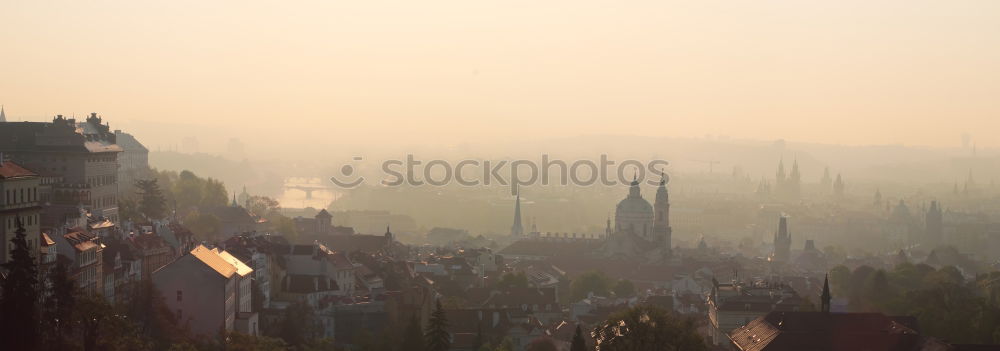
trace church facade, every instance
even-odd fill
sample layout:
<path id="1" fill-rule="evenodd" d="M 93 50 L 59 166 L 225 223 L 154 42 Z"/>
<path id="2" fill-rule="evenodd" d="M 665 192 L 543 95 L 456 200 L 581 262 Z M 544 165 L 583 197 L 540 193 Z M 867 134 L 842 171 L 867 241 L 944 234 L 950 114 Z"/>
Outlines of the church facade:
<path id="1" fill-rule="evenodd" d="M 605 232 L 601 234 L 539 233 L 533 224 L 530 232 L 525 233 L 521 218 L 520 199 L 519 193 L 515 194 L 513 223 L 511 229 L 511 236 L 519 239 L 500 252 L 507 257 L 537 260 L 560 254 L 560 251 L 571 252 L 588 256 L 618 259 L 638 259 L 650 262 L 662 262 L 672 258 L 672 231 L 669 218 L 670 205 L 667 185 L 668 177 L 663 173 L 652 204 L 643 197 L 637 178 L 630 183 L 628 195 L 616 205 L 613 224 L 611 217 L 607 221 Z M 559 242 L 560 250 L 542 249 L 540 243 Z"/>
<path id="2" fill-rule="evenodd" d="M 609 222 L 607 230 L 607 243 L 604 250 L 606 255 L 613 256 L 627 256 L 641 254 L 645 254 L 664 259 L 671 257 L 672 230 L 669 220 L 669 195 L 666 187 L 667 179 L 666 175 L 662 174 L 652 206 L 642 195 L 637 178 L 630 183 L 628 196 L 617 204 L 615 212 L 615 221 L 613 230 Z"/>

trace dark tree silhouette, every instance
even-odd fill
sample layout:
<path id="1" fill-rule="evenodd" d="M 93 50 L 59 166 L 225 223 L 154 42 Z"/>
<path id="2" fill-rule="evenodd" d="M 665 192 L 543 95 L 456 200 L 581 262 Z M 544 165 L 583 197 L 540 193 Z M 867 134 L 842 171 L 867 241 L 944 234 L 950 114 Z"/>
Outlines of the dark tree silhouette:
<path id="1" fill-rule="evenodd" d="M 439 299 L 436 304 L 436 308 L 430 318 L 429 323 L 425 332 L 426 346 L 426 351 L 446 351 L 450 349 L 451 341 L 447 330 L 448 324 L 446 316 Z"/>
<path id="2" fill-rule="evenodd" d="M 291 304 L 286 308 L 284 315 L 280 323 L 277 327 L 278 336 L 291 346 L 300 348 L 308 345 L 313 339 L 315 332 L 315 315 L 313 310 L 309 305 L 304 302 L 299 301 Z"/>
<path id="3" fill-rule="evenodd" d="M 15 350 L 34 350 L 39 344 L 39 331 L 37 299 L 38 293 L 38 277 L 35 263 L 30 253 L 26 238 L 26 233 L 19 215 L 15 220 L 16 229 L 15 234 L 11 241 L 12 245 L 10 261 L 1 265 L 7 272 L 7 277 L 2 283 L 2 296 L 0 296 L 0 338 L 8 349 Z"/>
<path id="4" fill-rule="evenodd" d="M 67 337 L 72 334 L 74 325 L 72 318 L 76 300 L 77 288 L 74 281 L 70 278 L 68 270 L 69 260 L 61 256 L 48 274 L 49 288 L 45 296 L 45 303 L 42 307 L 42 324 L 45 329 L 51 331 L 42 338 L 46 349 L 55 350 L 62 350 L 69 347 Z"/>
<path id="5" fill-rule="evenodd" d="M 582 330 L 579 324 L 577 324 L 574 336 L 573 336 L 570 348 L 570 351 L 587 351 L 588 349 L 584 338 L 582 332 Z"/>
<path id="6" fill-rule="evenodd" d="M 398 349 L 399 351 L 416 350 L 424 350 L 425 348 L 424 337 L 422 333 L 422 329 L 419 321 L 416 315 L 413 315 L 406 329 L 401 343 Z"/>
<path id="7" fill-rule="evenodd" d="M 138 210 L 147 220 L 160 219 L 164 217 L 166 213 L 166 200 L 157 182 L 157 179 L 136 180 L 135 186 L 138 188 L 137 194 L 141 197 L 138 206 Z"/>
<path id="8" fill-rule="evenodd" d="M 558 348 L 555 343 L 552 339 L 546 336 L 542 336 L 534 339 L 526 346 L 525 351 L 558 351 Z"/>

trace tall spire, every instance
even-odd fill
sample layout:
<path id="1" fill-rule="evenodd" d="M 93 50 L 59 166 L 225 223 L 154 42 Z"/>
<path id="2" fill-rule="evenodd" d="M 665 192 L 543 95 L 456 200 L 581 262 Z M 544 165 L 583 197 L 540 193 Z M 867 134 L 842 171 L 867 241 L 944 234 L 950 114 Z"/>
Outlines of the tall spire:
<path id="1" fill-rule="evenodd" d="M 6 122 L 6 118 L 3 105 L 0 105 L 0 122 Z"/>
<path id="2" fill-rule="evenodd" d="M 824 284 L 821 296 L 821 311 L 828 313 L 830 312 L 831 302 L 832 297 L 830 291 L 828 279 L 828 273 L 824 278 Z"/>
<path id="3" fill-rule="evenodd" d="M 516 200 L 515 198 L 514 218 L 513 223 L 511 229 L 511 235 L 516 237 L 523 236 L 524 230 L 522 223 L 521 214 L 520 203 L 519 188 L 515 192 Z"/>

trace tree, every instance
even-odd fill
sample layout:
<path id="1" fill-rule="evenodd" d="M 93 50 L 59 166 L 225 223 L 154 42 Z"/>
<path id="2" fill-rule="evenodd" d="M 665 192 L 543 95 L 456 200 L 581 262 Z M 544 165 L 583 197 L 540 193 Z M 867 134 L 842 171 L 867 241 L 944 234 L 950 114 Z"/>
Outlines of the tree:
<path id="1" fill-rule="evenodd" d="M 178 316 L 170 309 L 160 291 L 156 289 L 150 279 L 146 279 L 135 286 L 123 307 L 126 317 L 137 327 L 137 332 L 150 340 L 160 350 L 172 344 L 188 341 L 191 337 L 185 321 L 178 320 Z"/>
<path id="2" fill-rule="evenodd" d="M 248 198 L 246 206 L 249 211 L 259 216 L 269 216 L 271 213 L 279 211 L 280 207 L 280 203 L 276 200 L 266 196 L 259 196 L 255 195 Z"/>
<path id="3" fill-rule="evenodd" d="M 587 347 L 586 342 L 583 336 L 581 325 L 577 324 L 575 332 L 571 342 L 570 351 L 587 351 Z"/>
<path id="4" fill-rule="evenodd" d="M 288 306 L 285 310 L 284 315 L 277 327 L 277 335 L 291 346 L 301 348 L 309 344 L 315 334 L 315 317 L 313 309 L 307 304 L 301 301 L 296 301 Z"/>
<path id="5" fill-rule="evenodd" d="M 204 207 L 221 206 L 225 206 L 229 201 L 227 197 L 228 193 L 224 185 L 221 181 L 211 178 L 207 178 L 204 183 L 204 190 L 200 205 Z"/>
<path id="6" fill-rule="evenodd" d="M 264 336 L 254 336 L 236 332 L 231 332 L 226 335 L 225 346 L 226 351 L 283 351 L 287 349 L 286 343 L 281 339 Z"/>
<path id="7" fill-rule="evenodd" d="M 652 306 L 638 306 L 615 314 L 594 329 L 595 342 L 599 351 L 623 351 L 698 350 L 708 350 L 707 346 L 697 331 L 697 326 L 694 320 L 689 318 L 680 318 L 661 308 Z"/>
<path id="8" fill-rule="evenodd" d="M 847 296 L 849 291 L 851 271 L 845 266 L 839 265 L 831 269 L 829 279 L 833 295 L 838 296 Z"/>
<path id="9" fill-rule="evenodd" d="M 892 299 L 894 292 L 890 287 L 887 275 L 884 270 L 879 269 L 873 274 L 871 274 L 862 291 L 862 306 L 865 306 L 863 310 L 872 311 L 888 312 L 887 306 Z"/>
<path id="10" fill-rule="evenodd" d="M 138 211 L 138 206 L 135 200 L 130 198 L 123 197 L 118 200 L 119 213 L 119 217 L 121 220 L 134 221 L 141 219 L 142 214 Z"/>
<path id="11" fill-rule="evenodd" d="M 39 329 L 37 304 L 38 288 L 37 272 L 34 259 L 31 255 L 26 238 L 26 231 L 19 215 L 15 219 L 15 235 L 11 240 L 10 261 L 1 265 L 8 272 L 6 279 L 2 281 L 2 296 L 0 296 L 0 338 L 11 350 L 34 350 L 39 343 Z"/>
<path id="12" fill-rule="evenodd" d="M 98 350 L 151 350 L 152 348 L 147 339 L 141 337 L 134 324 L 129 321 L 125 315 L 120 313 L 99 295 L 79 295 L 77 301 L 74 320 L 80 330 L 83 350 L 87 351 Z"/>
<path id="13" fill-rule="evenodd" d="M 140 197 L 138 207 L 138 212 L 142 214 L 147 220 L 162 219 L 166 214 L 166 200 L 158 184 L 156 179 L 146 179 L 136 181 L 135 185 L 138 189 L 137 193 Z"/>
<path id="14" fill-rule="evenodd" d="M 270 222 L 274 231 L 282 235 L 291 242 L 295 242 L 298 235 L 297 227 L 292 219 L 277 212 L 273 212 L 268 218 L 269 224 Z"/>
<path id="15" fill-rule="evenodd" d="M 426 330 L 424 336 L 426 340 L 426 351 L 446 351 L 450 349 L 451 341 L 447 330 L 448 328 L 448 323 L 446 315 L 439 300 L 436 303 L 435 311 L 432 313 Z"/>
<path id="16" fill-rule="evenodd" d="M 526 346 L 526 351 L 558 351 L 558 348 L 555 343 L 552 339 L 546 336 L 542 336 L 534 339 Z"/>
<path id="17" fill-rule="evenodd" d="M 413 315 L 406 329 L 401 343 L 398 349 L 399 351 L 416 350 L 424 350 L 425 348 L 424 338 L 419 320 L 416 315 Z"/>
<path id="18" fill-rule="evenodd" d="M 572 281 L 570 287 L 572 301 L 578 301 L 588 297 L 588 294 L 592 293 L 599 296 L 605 296 L 609 293 L 611 285 L 611 279 L 602 272 L 600 271 L 589 271 L 582 274 Z"/>
<path id="19" fill-rule="evenodd" d="M 524 272 L 519 272 L 517 273 L 506 273 L 502 275 L 500 280 L 497 282 L 496 287 L 497 289 L 506 290 L 512 288 L 527 288 L 529 284 L 528 280 Z"/>
<path id="20" fill-rule="evenodd" d="M 200 205 L 202 201 L 204 189 L 203 181 L 192 172 L 185 170 L 178 175 L 177 181 L 173 183 L 172 191 L 177 205 L 180 209 L 188 209 Z"/>
<path id="21" fill-rule="evenodd" d="M 617 281 L 613 289 L 614 292 L 617 297 L 632 297 L 635 293 L 635 287 L 633 283 L 628 280 L 622 279 Z"/>
<path id="22" fill-rule="evenodd" d="M 221 229 L 220 219 L 214 215 L 206 213 L 192 213 L 184 218 L 183 225 L 186 227 L 200 239 L 203 240 L 208 240 L 215 236 Z"/>
<path id="23" fill-rule="evenodd" d="M 69 277 L 67 258 L 59 257 L 55 265 L 48 274 L 49 288 L 45 295 L 45 302 L 42 308 L 42 324 L 44 329 L 49 331 L 43 339 L 46 349 L 57 350 L 62 350 L 69 347 L 67 338 L 73 331 L 72 317 L 76 299 L 77 289 L 74 281 Z"/>

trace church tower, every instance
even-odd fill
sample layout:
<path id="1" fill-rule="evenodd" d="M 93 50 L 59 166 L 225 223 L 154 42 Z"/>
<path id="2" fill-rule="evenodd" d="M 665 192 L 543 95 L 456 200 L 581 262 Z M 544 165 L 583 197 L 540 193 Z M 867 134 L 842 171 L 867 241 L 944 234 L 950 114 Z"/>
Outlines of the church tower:
<path id="1" fill-rule="evenodd" d="M 942 242 L 943 232 L 943 217 L 940 205 L 937 201 L 932 201 L 930 207 L 925 216 L 926 233 L 924 242 L 922 244 L 927 245 L 928 249 L 932 249 Z"/>
<path id="2" fill-rule="evenodd" d="M 786 179 L 786 175 L 783 162 L 783 159 L 779 161 L 778 169 L 776 175 L 776 180 L 775 184 L 776 190 L 780 191 L 784 188 Z"/>
<path id="3" fill-rule="evenodd" d="M 661 179 L 655 196 L 654 207 L 654 213 L 653 236 L 656 240 L 659 240 L 665 252 L 669 254 L 671 250 L 672 231 L 669 220 L 669 211 L 670 205 L 668 192 L 666 188 L 667 178 L 661 170 Z"/>
<path id="4" fill-rule="evenodd" d="M 514 218 L 513 223 L 511 229 L 511 236 L 518 237 L 522 237 L 524 234 L 524 229 L 522 224 L 520 204 L 519 190 L 516 190 L 515 197 L 516 195 L 514 212 Z"/>
<path id="5" fill-rule="evenodd" d="M 787 193 L 791 198 L 795 199 L 799 198 L 801 191 L 801 176 L 798 164 L 796 159 L 793 163 L 792 169 L 787 182 Z"/>
<path id="6" fill-rule="evenodd" d="M 826 275 L 824 279 L 824 284 L 820 298 L 821 302 L 821 312 L 829 313 L 831 309 L 831 304 L 832 296 L 830 291 L 828 279 L 828 275 Z"/>
<path id="7" fill-rule="evenodd" d="M 791 239 L 791 235 L 788 229 L 787 216 L 782 215 L 779 220 L 779 226 L 778 230 L 775 234 L 774 241 L 774 248 L 773 259 L 778 262 L 788 262 L 790 257 Z"/>

